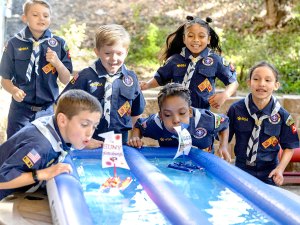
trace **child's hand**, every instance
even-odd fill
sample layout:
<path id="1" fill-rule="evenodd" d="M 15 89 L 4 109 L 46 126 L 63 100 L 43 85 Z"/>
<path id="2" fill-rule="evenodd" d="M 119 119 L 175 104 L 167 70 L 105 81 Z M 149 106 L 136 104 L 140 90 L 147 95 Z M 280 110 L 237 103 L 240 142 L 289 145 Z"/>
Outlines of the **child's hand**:
<path id="1" fill-rule="evenodd" d="M 281 171 L 278 167 L 273 170 L 271 172 L 268 177 L 271 178 L 272 178 L 276 185 L 280 186 L 282 185 L 284 180 L 283 175 L 283 171 Z"/>
<path id="2" fill-rule="evenodd" d="M 210 106 L 214 108 L 219 109 L 229 97 L 226 92 L 220 92 L 222 93 L 217 93 L 209 97 L 209 102 Z"/>
<path id="3" fill-rule="evenodd" d="M 60 163 L 53 165 L 47 168 L 40 170 L 37 171 L 38 179 L 41 180 L 49 180 L 54 177 L 62 173 L 71 173 L 72 171 L 72 166 L 71 168 L 70 164 L 64 163 Z"/>
<path id="4" fill-rule="evenodd" d="M 51 63 L 54 67 L 57 67 L 59 65 L 60 61 L 58 57 L 56 52 L 52 50 L 48 47 L 47 49 L 46 58 L 47 62 Z"/>
<path id="5" fill-rule="evenodd" d="M 101 148 L 103 145 L 103 141 L 100 141 L 92 138 L 86 146 L 87 149 L 92 149 Z"/>
<path id="6" fill-rule="evenodd" d="M 138 137 L 132 137 L 132 139 L 131 137 L 127 143 L 128 145 L 133 147 L 140 148 L 144 145 L 143 144 L 142 140 Z"/>
<path id="7" fill-rule="evenodd" d="M 215 156 L 216 155 L 230 163 L 231 163 L 231 157 L 227 149 L 228 148 L 222 147 L 221 147 L 215 152 Z"/>
<path id="8" fill-rule="evenodd" d="M 13 95 L 14 100 L 18 102 L 22 102 L 24 99 L 26 95 L 26 93 L 22 90 L 18 88 L 17 87 L 13 94 L 12 97 Z"/>
<path id="9" fill-rule="evenodd" d="M 144 81 L 140 81 L 139 83 L 141 90 L 145 90 L 149 89 L 149 84 L 148 83 Z"/>

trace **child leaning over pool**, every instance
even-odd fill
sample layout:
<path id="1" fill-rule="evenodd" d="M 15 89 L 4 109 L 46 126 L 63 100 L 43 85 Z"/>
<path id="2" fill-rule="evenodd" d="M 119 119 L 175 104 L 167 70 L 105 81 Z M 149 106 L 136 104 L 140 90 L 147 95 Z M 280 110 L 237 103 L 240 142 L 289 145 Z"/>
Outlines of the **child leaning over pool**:
<path id="1" fill-rule="evenodd" d="M 236 157 L 236 166 L 268 184 L 282 185 L 283 181 L 283 173 L 293 154 L 293 149 L 299 147 L 299 140 L 296 127 L 294 121 L 289 113 L 282 107 L 277 99 L 272 95 L 274 91 L 278 90 L 280 84 L 278 80 L 279 73 L 274 66 L 266 62 L 260 62 L 250 69 L 248 83 L 251 93 L 246 96 L 246 98 L 235 103 L 229 108 L 228 115 L 230 122 L 230 130 L 229 141 L 235 134 L 236 142 L 234 149 Z M 280 163 L 278 163 L 278 153 L 281 147 L 283 151 Z"/>
<path id="2" fill-rule="evenodd" d="M 34 191 L 43 183 L 39 181 L 46 181 L 62 173 L 70 173 L 72 169 L 69 164 L 61 163 L 64 157 L 71 147 L 78 149 L 84 148 L 89 142 L 98 124 L 102 114 L 102 108 L 98 100 L 91 95 L 81 90 L 71 90 L 64 93 L 60 98 L 57 105 L 55 115 L 43 117 L 37 119 L 23 128 L 0 146 L 0 200 L 16 191 Z"/>
<path id="3" fill-rule="evenodd" d="M 230 162 L 231 157 L 228 151 L 228 139 L 229 129 L 228 131 L 229 122 L 226 115 L 215 114 L 208 110 L 204 109 L 199 109 L 191 107 L 190 93 L 188 89 L 181 84 L 175 83 L 169 83 L 160 90 L 158 97 L 159 113 L 150 115 L 148 118 L 139 118 L 136 123 L 132 131 L 132 136 L 127 144 L 134 147 L 140 147 L 144 144 L 141 139 L 143 136 L 158 140 L 160 146 L 178 146 L 177 132 L 175 131 L 174 127 L 179 126 L 183 123 L 188 125 L 187 129 L 190 133 L 192 138 L 192 145 L 209 152 L 213 152 L 213 145 L 216 135 L 218 135 L 220 142 L 219 148 L 216 152 L 216 154 Z"/>

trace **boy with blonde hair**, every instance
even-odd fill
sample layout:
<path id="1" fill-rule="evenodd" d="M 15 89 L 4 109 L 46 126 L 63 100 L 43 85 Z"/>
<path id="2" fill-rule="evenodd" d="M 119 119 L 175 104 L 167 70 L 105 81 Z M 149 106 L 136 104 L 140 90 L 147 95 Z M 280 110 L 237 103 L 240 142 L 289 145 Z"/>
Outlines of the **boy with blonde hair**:
<path id="1" fill-rule="evenodd" d="M 122 134 L 123 139 L 123 143 L 126 143 L 128 138 L 128 130 L 131 130 L 138 116 L 143 112 L 145 105 L 145 101 L 139 86 L 138 78 L 134 72 L 127 69 L 124 63 L 127 56 L 130 43 L 130 36 L 123 26 L 115 24 L 101 25 L 96 33 L 95 39 L 96 41 L 96 46 L 94 50 L 98 58 L 92 65 L 79 72 L 69 83 L 66 87 L 63 92 L 72 89 L 81 89 L 86 91 L 96 97 L 104 108 L 104 116 L 101 120 L 99 125 L 93 137 L 95 140 L 92 141 L 88 147 L 93 148 L 101 147 L 103 139 L 98 135 L 110 131 Z"/>

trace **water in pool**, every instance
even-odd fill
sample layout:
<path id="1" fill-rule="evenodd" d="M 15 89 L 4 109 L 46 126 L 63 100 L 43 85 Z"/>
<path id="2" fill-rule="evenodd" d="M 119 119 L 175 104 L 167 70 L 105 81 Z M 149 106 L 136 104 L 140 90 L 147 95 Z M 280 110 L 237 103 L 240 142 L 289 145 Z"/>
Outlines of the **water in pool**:
<path id="1" fill-rule="evenodd" d="M 101 169 L 101 159 L 74 159 L 75 166 L 80 177 L 80 181 L 84 190 L 84 194 L 92 215 L 94 224 L 96 225 L 105 224 L 123 224 L 121 225 L 130 224 L 149 224 L 166 225 L 171 224 L 163 215 L 144 190 L 132 174 L 128 170 L 117 168 L 117 173 L 122 180 L 129 176 L 133 177 L 133 182 L 123 191 L 112 189 L 108 192 L 103 192 L 99 191 L 100 187 L 105 181 L 109 177 L 113 176 L 113 168 L 109 168 Z M 202 211 L 206 214 L 209 221 L 213 224 L 221 225 L 232 224 L 259 224 L 270 225 L 276 223 L 255 209 L 244 200 L 221 183 L 204 170 L 194 171 L 193 173 L 167 168 L 167 165 L 173 160 L 168 158 L 153 158 L 148 160 L 161 170 L 182 192 L 187 197 Z M 179 161 L 180 159 L 174 160 Z"/>

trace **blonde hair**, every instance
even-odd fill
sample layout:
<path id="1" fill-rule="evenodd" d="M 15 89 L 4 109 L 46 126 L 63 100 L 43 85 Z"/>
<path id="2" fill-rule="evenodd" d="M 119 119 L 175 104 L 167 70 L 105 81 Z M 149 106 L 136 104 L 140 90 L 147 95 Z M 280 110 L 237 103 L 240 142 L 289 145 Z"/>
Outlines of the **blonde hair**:
<path id="1" fill-rule="evenodd" d="M 39 4 L 44 6 L 49 9 L 51 15 L 51 7 L 49 3 L 45 0 L 27 0 L 23 5 L 23 12 L 25 16 L 27 14 L 29 10 L 32 5 Z"/>
<path id="2" fill-rule="evenodd" d="M 129 48 L 130 42 L 130 35 L 122 25 L 114 24 L 107 24 L 109 25 L 104 25 L 100 26 L 96 32 L 95 39 L 96 47 L 98 50 L 105 45 L 111 46 L 116 44 L 117 43 L 122 43 L 123 47 Z"/>

